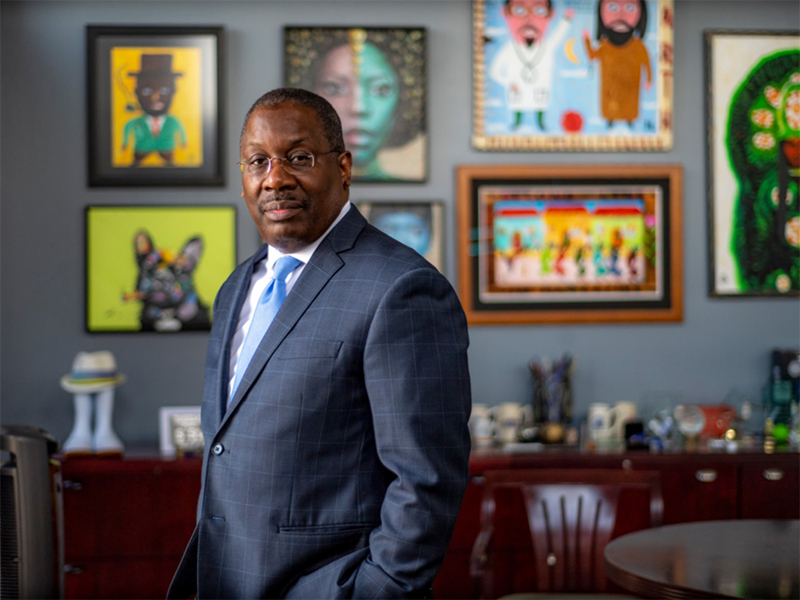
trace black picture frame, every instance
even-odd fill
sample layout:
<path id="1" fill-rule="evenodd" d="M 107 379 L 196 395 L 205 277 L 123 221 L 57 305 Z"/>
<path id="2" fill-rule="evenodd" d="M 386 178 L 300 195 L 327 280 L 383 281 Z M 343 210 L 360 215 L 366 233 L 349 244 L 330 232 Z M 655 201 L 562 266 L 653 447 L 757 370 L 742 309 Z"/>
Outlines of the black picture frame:
<path id="1" fill-rule="evenodd" d="M 223 86 L 224 28 L 220 26 L 131 26 L 87 25 L 87 53 L 88 186 L 220 186 L 224 185 L 223 164 L 223 127 L 224 101 Z M 142 73 L 150 74 L 150 89 L 162 90 L 171 95 L 164 115 L 160 115 L 159 133 L 149 125 L 136 89 Z"/>

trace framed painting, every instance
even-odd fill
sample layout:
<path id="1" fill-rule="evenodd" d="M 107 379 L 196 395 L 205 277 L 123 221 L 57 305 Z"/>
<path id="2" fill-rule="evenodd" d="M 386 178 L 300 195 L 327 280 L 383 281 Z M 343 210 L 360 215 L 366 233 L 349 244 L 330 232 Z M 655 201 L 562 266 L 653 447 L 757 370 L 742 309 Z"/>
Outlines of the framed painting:
<path id="1" fill-rule="evenodd" d="M 223 121 L 219 116 L 224 113 L 221 72 L 223 27 L 167 27 L 91 26 L 87 27 L 88 180 L 90 186 L 179 186 L 224 185 L 222 161 Z"/>
<path id="2" fill-rule="evenodd" d="M 441 201 L 409 202 L 363 201 L 357 203 L 357 207 L 369 222 L 392 237 L 412 248 L 424 257 L 440 271 L 444 274 L 444 208 Z"/>
<path id="3" fill-rule="evenodd" d="M 423 182 L 427 179 L 428 155 L 426 112 L 427 93 L 426 70 L 426 32 L 425 28 L 383 27 L 352 28 L 344 27 L 291 27 L 284 27 L 284 85 L 313 91 L 326 98 L 334 107 L 341 118 L 346 148 L 353 154 L 353 180 L 373 182 Z"/>
<path id="4" fill-rule="evenodd" d="M 672 146 L 673 50 L 674 9 L 672 0 L 473 0 L 473 147 L 480 150 L 591 151 L 669 150 Z"/>
<path id="5" fill-rule="evenodd" d="M 800 296 L 800 92 L 800 31 L 747 31 L 705 30 L 708 146 L 707 181 L 708 188 L 709 294 L 714 297 L 763 297 Z"/>
<path id="6" fill-rule="evenodd" d="M 470 324 L 665 321 L 682 321 L 682 268 L 681 167 L 677 165 L 655 166 L 510 166 L 470 165 L 457 167 L 459 294 Z"/>
<path id="7" fill-rule="evenodd" d="M 208 331 L 211 324 L 211 307 L 219 288 L 236 266 L 236 207 L 219 206 L 88 206 L 85 211 L 86 285 L 86 331 L 91 332 L 161 332 Z"/>

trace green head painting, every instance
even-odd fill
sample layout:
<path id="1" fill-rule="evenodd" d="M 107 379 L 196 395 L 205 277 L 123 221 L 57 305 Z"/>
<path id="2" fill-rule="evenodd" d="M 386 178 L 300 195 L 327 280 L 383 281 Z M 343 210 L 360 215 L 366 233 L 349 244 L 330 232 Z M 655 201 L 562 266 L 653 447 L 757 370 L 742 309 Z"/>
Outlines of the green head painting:
<path id="1" fill-rule="evenodd" d="M 800 51 L 790 50 L 774 53 L 762 59 L 752 70 L 732 97 L 726 135 L 726 143 L 732 168 L 738 183 L 738 194 L 735 200 L 731 249 L 736 260 L 738 287 L 743 292 L 769 292 L 784 293 L 800 290 L 800 201 L 797 196 L 800 174 Z"/>

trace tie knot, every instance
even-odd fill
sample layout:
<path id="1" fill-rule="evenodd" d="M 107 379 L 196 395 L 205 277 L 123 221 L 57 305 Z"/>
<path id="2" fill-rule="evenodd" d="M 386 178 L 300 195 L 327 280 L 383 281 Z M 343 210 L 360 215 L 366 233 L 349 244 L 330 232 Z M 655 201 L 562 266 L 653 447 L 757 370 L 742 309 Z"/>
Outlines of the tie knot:
<path id="1" fill-rule="evenodd" d="M 273 269 L 273 275 L 276 280 L 284 281 L 290 273 L 296 269 L 303 262 L 296 258 L 291 256 L 283 256 L 275 262 Z"/>

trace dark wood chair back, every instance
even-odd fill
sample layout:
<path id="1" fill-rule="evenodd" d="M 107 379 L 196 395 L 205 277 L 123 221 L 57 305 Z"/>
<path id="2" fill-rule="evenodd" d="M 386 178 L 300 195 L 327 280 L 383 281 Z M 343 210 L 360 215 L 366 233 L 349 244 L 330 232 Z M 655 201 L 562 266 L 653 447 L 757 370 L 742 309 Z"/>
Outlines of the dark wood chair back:
<path id="1" fill-rule="evenodd" d="M 484 472 L 485 488 L 481 509 L 481 529 L 473 548 L 471 559 L 471 574 L 480 590 L 481 597 L 494 597 L 494 569 L 492 563 L 492 541 L 496 536 L 497 514 L 504 509 L 497 503 L 509 498 L 509 492 L 522 495 L 533 552 L 536 592 L 604 592 L 606 587 L 603 551 L 615 532 L 620 496 L 626 488 L 645 488 L 649 493 L 649 526 L 658 526 L 662 523 L 663 504 L 659 472 L 648 471 L 581 469 L 514 469 Z M 646 521 L 637 529 L 648 526 Z"/>

